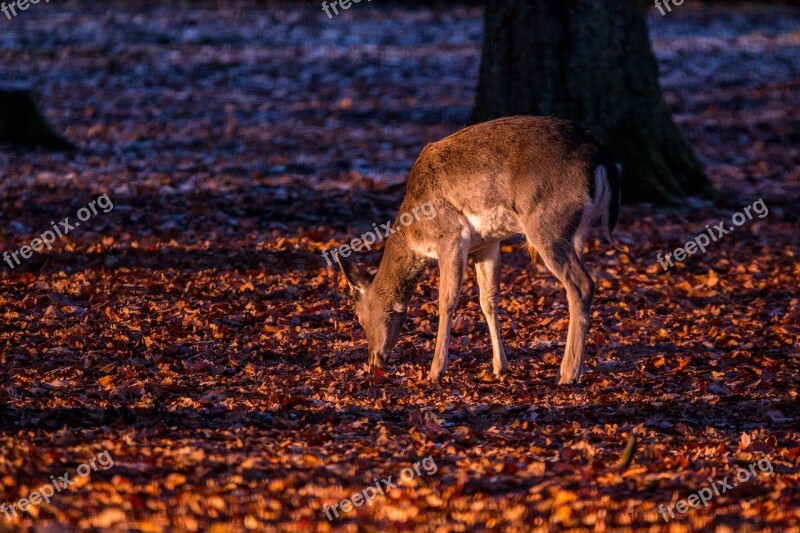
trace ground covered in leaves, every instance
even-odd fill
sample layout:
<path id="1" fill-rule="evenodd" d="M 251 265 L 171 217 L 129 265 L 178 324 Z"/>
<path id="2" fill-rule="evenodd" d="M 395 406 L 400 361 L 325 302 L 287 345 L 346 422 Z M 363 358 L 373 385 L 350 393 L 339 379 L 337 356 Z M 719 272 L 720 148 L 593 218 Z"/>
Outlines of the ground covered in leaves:
<path id="1" fill-rule="evenodd" d="M 567 314 L 563 290 L 542 267 L 532 268 L 518 240 L 504 246 L 502 331 L 509 349 L 510 373 L 501 379 L 492 378 L 490 344 L 471 272 L 455 325 L 449 373 L 439 386 L 424 382 L 435 342 L 437 273 L 433 267 L 417 289 L 404 333 L 385 376 L 372 377 L 365 371 L 366 347 L 337 273 L 319 255 L 394 216 L 409 167 L 424 145 L 464 126 L 474 97 L 482 27 L 479 8 L 401 7 L 365 1 L 330 21 L 317 6 L 223 2 L 155 7 L 149 3 L 71 2 L 32 5 L 12 21 L 0 20 L 0 80 L 30 80 L 54 124 L 83 147 L 77 155 L 0 151 L 0 249 L 14 251 L 105 193 L 113 204 L 17 267 L 0 262 L 0 504 L 14 504 L 54 478 L 70 473 L 73 484 L 25 514 L 0 517 L 0 528 L 128 528 L 141 531 L 365 529 L 433 530 L 666 527 L 656 507 L 675 503 L 759 460 L 773 471 L 751 470 L 750 479 L 670 521 L 684 529 L 785 529 L 800 525 L 799 299 L 800 117 L 800 11 L 784 7 L 704 7 L 689 3 L 649 20 L 667 99 L 722 194 L 715 204 L 668 212 L 643 205 L 624 208 L 616 236 L 632 257 L 620 256 L 594 234 L 587 247 L 587 263 L 598 282 L 585 377 L 578 387 L 553 385 L 566 334 Z M 668 252 L 761 198 L 770 213 L 752 219 L 666 273 L 655 257 Z M 323 509 L 428 457 L 437 465 L 329 523 Z M 114 464 L 78 478 L 76 468 L 107 450 Z M 633 431 L 639 443 L 629 466 L 618 466 Z"/>

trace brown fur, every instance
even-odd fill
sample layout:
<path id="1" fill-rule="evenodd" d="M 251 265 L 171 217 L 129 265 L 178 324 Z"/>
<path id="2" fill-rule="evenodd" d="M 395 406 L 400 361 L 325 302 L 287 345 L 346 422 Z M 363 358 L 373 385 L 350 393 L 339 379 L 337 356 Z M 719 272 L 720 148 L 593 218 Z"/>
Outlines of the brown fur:
<path id="1" fill-rule="evenodd" d="M 500 375 L 508 368 L 497 316 L 499 296 L 499 241 L 516 233 L 525 233 L 534 265 L 539 257 L 567 289 L 570 319 L 565 354 L 561 365 L 559 383 L 576 383 L 582 371 L 590 308 L 595 287 L 581 260 L 584 235 L 593 221 L 601 220 L 609 236 L 619 204 L 620 171 L 605 147 L 571 122 L 547 117 L 517 117 L 504 118 L 472 126 L 425 147 L 410 172 L 401 213 L 410 212 L 414 207 L 428 202 L 435 207 L 436 216 L 429 220 L 419 220 L 390 236 L 379 268 L 374 278 L 358 267 L 336 256 L 353 291 L 359 320 L 367 332 L 370 365 L 379 366 L 385 362 L 398 337 L 410 296 L 427 261 L 438 259 L 440 271 L 438 334 L 429 379 L 440 379 L 447 367 L 450 331 L 469 254 L 474 255 L 482 309 L 489 325 L 495 374 Z"/>

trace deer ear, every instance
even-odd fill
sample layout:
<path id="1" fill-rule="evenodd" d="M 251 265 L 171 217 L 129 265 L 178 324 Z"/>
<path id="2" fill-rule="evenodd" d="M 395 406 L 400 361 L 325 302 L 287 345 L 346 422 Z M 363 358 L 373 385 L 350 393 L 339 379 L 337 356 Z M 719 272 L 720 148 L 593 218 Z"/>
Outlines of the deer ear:
<path id="1" fill-rule="evenodd" d="M 335 258 L 341 269 L 354 295 L 358 295 L 364 292 L 372 281 L 373 277 L 363 268 L 336 253 Z"/>

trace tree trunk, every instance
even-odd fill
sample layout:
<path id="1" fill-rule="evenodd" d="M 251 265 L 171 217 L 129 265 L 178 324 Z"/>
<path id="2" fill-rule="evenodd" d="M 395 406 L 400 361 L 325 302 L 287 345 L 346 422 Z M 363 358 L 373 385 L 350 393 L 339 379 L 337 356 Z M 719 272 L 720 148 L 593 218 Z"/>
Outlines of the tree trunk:
<path id="1" fill-rule="evenodd" d="M 472 120 L 479 122 L 503 116 L 520 114 L 557 116 L 577 121 L 607 143 L 625 166 L 623 195 L 626 202 L 676 203 L 690 195 L 712 197 L 714 192 L 699 160 L 675 123 L 663 99 L 658 80 L 657 64 L 651 48 L 642 3 L 636 0 L 496 0 L 488 3 L 485 12 L 485 32 L 476 103 Z"/>
<path id="2" fill-rule="evenodd" d="M 73 149 L 75 146 L 54 130 L 38 109 L 27 86 L 8 84 L 0 84 L 0 143 L 23 147 L 31 147 L 40 146 L 51 149 Z"/>

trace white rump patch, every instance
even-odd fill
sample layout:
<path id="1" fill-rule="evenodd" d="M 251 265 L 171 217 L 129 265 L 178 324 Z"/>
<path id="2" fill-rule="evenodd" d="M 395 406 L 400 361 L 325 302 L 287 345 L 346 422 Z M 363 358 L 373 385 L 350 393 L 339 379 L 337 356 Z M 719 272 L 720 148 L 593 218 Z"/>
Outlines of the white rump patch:
<path id="1" fill-rule="evenodd" d="M 595 187 L 594 198 L 587 198 L 585 206 L 577 232 L 576 232 L 573 244 L 576 252 L 581 256 L 583 248 L 583 242 L 591 224 L 595 221 L 599 219 L 603 220 L 607 218 L 607 213 L 611 192 L 607 174 L 607 170 L 604 165 L 600 165 L 595 168 L 594 173 Z"/>

